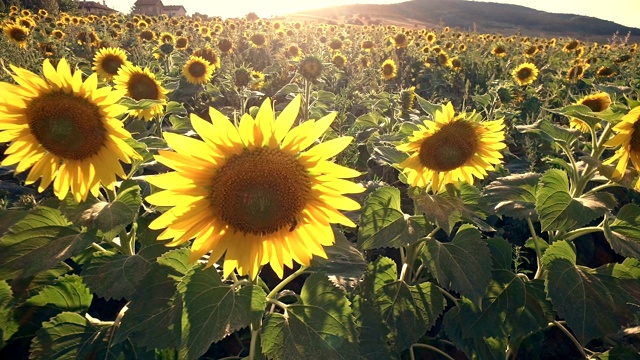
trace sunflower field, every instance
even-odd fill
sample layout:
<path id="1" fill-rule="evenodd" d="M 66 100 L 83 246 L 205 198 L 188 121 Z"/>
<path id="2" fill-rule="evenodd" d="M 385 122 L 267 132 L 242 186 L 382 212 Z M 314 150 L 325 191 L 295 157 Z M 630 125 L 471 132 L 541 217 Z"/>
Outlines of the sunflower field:
<path id="1" fill-rule="evenodd" d="M 569 38 L 550 38 L 465 32 L 447 28 L 415 29 L 382 25 L 327 24 L 305 21 L 128 15 L 86 15 L 11 7 L 1 13 L 0 75 L 0 359 L 638 359 L 640 341 L 640 60 L 629 38 L 614 36 L 605 44 Z"/>

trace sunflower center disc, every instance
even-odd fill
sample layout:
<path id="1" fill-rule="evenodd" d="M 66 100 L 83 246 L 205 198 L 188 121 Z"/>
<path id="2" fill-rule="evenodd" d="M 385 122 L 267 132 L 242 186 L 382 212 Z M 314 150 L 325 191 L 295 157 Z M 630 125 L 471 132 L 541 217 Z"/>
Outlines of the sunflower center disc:
<path id="1" fill-rule="evenodd" d="M 466 163 L 477 151 L 479 139 L 478 139 L 473 125 L 467 121 L 461 120 L 444 126 L 433 135 L 425 139 L 420 149 L 419 158 L 422 164 L 426 167 L 433 170 L 441 172 L 450 171 L 459 167 Z"/>
<path id="2" fill-rule="evenodd" d="M 17 29 L 12 29 L 10 33 L 10 37 L 18 42 L 24 41 L 27 37 L 28 36 L 22 29 L 16 28 Z"/>
<path id="3" fill-rule="evenodd" d="M 103 146 L 106 140 L 107 132 L 102 121 L 99 109 L 96 105 L 83 98 L 61 92 L 54 92 L 36 97 L 27 105 L 26 114 L 31 132 L 41 145 L 50 152 L 64 159 L 82 160 L 90 157 L 98 152 Z"/>
<path id="4" fill-rule="evenodd" d="M 127 84 L 128 91 L 133 99 L 138 100 L 147 99 L 151 99 L 155 100 L 159 98 L 159 93 L 157 85 L 155 81 L 146 74 L 132 74 Z"/>
<path id="5" fill-rule="evenodd" d="M 206 73 L 206 66 L 200 62 L 194 62 L 189 66 L 188 70 L 190 74 L 191 75 L 195 78 L 199 78 L 205 75 Z"/>
<path id="6" fill-rule="evenodd" d="M 290 228 L 295 226 L 297 217 L 305 207 L 311 188 L 310 178 L 304 166 L 299 163 L 294 157 L 278 149 L 260 148 L 242 153 L 231 158 L 219 171 L 214 177 L 212 181 L 211 203 L 214 210 L 221 219 L 238 231 L 259 235 L 274 233 L 285 227 Z"/>
<path id="7" fill-rule="evenodd" d="M 633 127 L 633 131 L 631 135 L 630 146 L 632 152 L 639 153 L 640 151 L 640 119 L 639 119 L 634 123 Z"/>
<path id="8" fill-rule="evenodd" d="M 529 78 L 532 74 L 532 69 L 526 67 L 519 70 L 517 75 L 520 80 L 525 80 Z"/>
<path id="9" fill-rule="evenodd" d="M 115 55 L 108 55 L 103 59 L 101 64 L 104 71 L 111 75 L 117 75 L 118 71 L 123 64 L 123 62 L 121 58 Z"/>

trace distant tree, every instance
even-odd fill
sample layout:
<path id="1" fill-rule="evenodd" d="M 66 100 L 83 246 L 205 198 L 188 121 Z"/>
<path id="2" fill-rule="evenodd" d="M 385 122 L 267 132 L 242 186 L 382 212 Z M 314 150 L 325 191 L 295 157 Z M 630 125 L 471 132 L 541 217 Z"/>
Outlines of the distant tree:
<path id="1" fill-rule="evenodd" d="M 58 0 L 58 2 L 59 10 L 65 12 L 70 13 L 79 11 L 78 10 L 78 5 L 77 1 L 73 0 Z"/>
<path id="2" fill-rule="evenodd" d="M 255 12 L 251 12 L 246 15 L 246 19 L 249 21 L 255 21 L 259 19 L 259 17 Z"/>

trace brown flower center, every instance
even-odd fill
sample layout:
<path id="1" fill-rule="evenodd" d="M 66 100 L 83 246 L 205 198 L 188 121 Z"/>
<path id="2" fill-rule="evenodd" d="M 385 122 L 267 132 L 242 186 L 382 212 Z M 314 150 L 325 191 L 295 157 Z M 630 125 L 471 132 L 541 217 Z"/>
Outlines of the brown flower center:
<path id="1" fill-rule="evenodd" d="M 310 178 L 304 166 L 299 163 L 294 157 L 278 149 L 260 148 L 253 150 L 248 150 L 241 154 L 232 157 L 219 171 L 212 180 L 212 190 L 210 199 L 213 210 L 218 217 L 237 231 L 258 235 L 270 234 L 276 232 L 285 227 L 289 228 L 296 224 L 297 217 L 305 207 L 311 188 Z"/>
<path id="2" fill-rule="evenodd" d="M 475 130 L 475 126 L 470 121 L 460 120 L 449 124 L 445 125 L 433 135 L 425 139 L 421 146 L 419 153 L 419 159 L 424 166 L 430 169 L 441 172 L 449 171 L 458 168 L 464 164 L 477 152 L 479 144 L 479 140 Z"/>
<path id="3" fill-rule="evenodd" d="M 581 102 L 581 104 L 586 106 L 589 107 L 592 112 L 599 112 L 603 111 L 607 109 L 609 105 L 607 99 L 605 98 L 600 97 L 596 98 L 586 99 Z"/>
<path id="4" fill-rule="evenodd" d="M 117 75 L 118 71 L 124 63 L 121 57 L 113 54 L 108 54 L 102 59 L 101 64 L 102 69 L 107 73 L 114 76 Z"/>
<path id="5" fill-rule="evenodd" d="M 157 100 L 159 96 L 159 90 L 156 81 L 145 74 L 141 73 L 132 74 L 127 84 L 127 88 L 129 93 L 133 99 L 137 100 L 148 99 Z"/>
<path id="6" fill-rule="evenodd" d="M 10 32 L 10 36 L 14 41 L 19 42 L 25 41 L 27 38 L 28 34 L 21 29 L 19 28 L 12 28 Z"/>
<path id="7" fill-rule="evenodd" d="M 107 131 L 104 126 L 99 107 L 86 99 L 62 92 L 53 92 L 38 96 L 27 105 L 26 114 L 31 132 L 37 140 L 46 150 L 63 159 L 79 160 L 88 158 L 95 154 L 103 147 L 107 137 Z"/>
<path id="8" fill-rule="evenodd" d="M 631 151 L 635 152 L 636 153 L 640 153 L 640 119 L 638 119 L 633 125 L 633 131 L 631 135 L 630 144 Z"/>
<path id="9" fill-rule="evenodd" d="M 206 73 L 206 65 L 200 62 L 194 62 L 189 66 L 188 70 L 189 74 L 195 78 L 199 78 L 205 75 Z"/>
<path id="10" fill-rule="evenodd" d="M 524 81 L 528 79 L 532 76 L 533 72 L 531 68 L 527 67 L 525 67 L 518 70 L 517 75 L 518 79 L 522 81 Z"/>

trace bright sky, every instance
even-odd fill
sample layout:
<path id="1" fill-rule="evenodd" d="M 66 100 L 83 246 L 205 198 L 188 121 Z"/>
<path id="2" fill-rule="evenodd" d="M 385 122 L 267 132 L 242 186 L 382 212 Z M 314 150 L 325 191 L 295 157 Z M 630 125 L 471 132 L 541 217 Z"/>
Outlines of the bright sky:
<path id="1" fill-rule="evenodd" d="M 184 5 L 189 15 L 194 12 L 223 17 L 242 17 L 252 11 L 262 17 L 291 13 L 304 10 L 356 3 L 379 4 L 403 2 L 407 0 L 289 0 L 233 0 L 224 2 L 207 0 L 163 0 L 164 5 Z M 640 1 L 635 0 L 489 0 L 474 0 L 479 1 L 516 4 L 548 12 L 584 15 L 612 21 L 630 27 L 640 28 Z M 106 0 L 107 5 L 127 14 L 135 0 Z"/>

